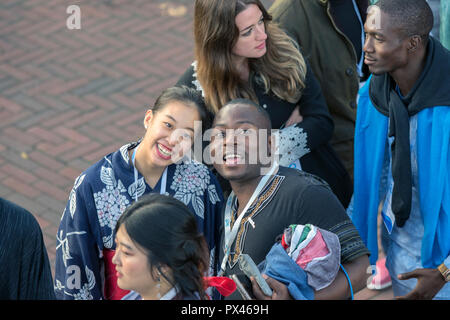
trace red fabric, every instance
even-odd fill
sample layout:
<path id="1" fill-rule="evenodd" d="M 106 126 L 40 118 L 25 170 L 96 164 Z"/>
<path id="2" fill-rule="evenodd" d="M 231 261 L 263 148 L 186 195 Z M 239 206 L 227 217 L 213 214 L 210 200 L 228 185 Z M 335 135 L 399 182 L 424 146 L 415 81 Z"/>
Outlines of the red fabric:
<path id="1" fill-rule="evenodd" d="M 301 250 L 297 258 L 296 263 L 303 269 L 305 269 L 308 263 L 312 261 L 313 259 L 322 257 L 327 255 L 329 252 L 328 248 L 322 236 L 321 232 L 318 229 L 315 237 L 308 243 L 306 247 Z"/>
<path id="2" fill-rule="evenodd" d="M 281 244 L 282 246 L 286 251 L 289 247 L 290 246 L 286 243 L 285 238 L 285 234 L 282 235 Z"/>
<path id="3" fill-rule="evenodd" d="M 108 249 L 104 249 L 103 252 L 104 261 L 105 269 L 105 278 L 104 295 L 105 299 L 110 300 L 119 300 L 131 291 L 128 290 L 124 290 L 118 287 L 115 266 L 112 262 L 112 259 L 116 251 Z"/>
<path id="4" fill-rule="evenodd" d="M 225 296 L 225 297 L 230 295 L 236 290 L 236 286 L 235 282 L 231 279 L 227 277 L 204 277 L 205 287 L 205 289 L 209 287 L 214 287 L 218 290 L 221 295 Z"/>

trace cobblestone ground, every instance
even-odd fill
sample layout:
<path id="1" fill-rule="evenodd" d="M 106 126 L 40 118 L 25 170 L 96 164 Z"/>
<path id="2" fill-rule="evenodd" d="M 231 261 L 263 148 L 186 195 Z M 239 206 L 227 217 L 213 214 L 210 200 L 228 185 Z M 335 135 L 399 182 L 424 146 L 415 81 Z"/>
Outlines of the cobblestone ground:
<path id="1" fill-rule="evenodd" d="M 52 267 L 54 268 L 57 228 L 74 180 L 82 171 L 105 155 L 117 149 L 123 144 L 138 139 L 143 133 L 142 122 L 147 106 L 151 105 L 162 90 L 174 84 L 193 59 L 193 39 L 192 32 L 193 0 L 95 0 L 2 0 L 0 4 L 0 196 L 18 204 L 32 212 L 41 226 Z M 66 11 L 70 5 L 78 5 L 81 10 L 81 29 L 69 30 L 66 23 L 70 15 Z M 267 8 L 273 1 L 264 0 Z"/>

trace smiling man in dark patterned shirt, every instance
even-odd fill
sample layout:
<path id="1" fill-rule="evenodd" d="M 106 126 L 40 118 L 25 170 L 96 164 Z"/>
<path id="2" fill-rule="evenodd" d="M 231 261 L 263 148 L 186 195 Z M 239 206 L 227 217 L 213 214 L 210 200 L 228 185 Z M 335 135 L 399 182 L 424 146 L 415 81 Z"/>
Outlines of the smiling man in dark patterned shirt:
<path id="1" fill-rule="evenodd" d="M 324 181 L 310 174 L 290 168 L 273 166 L 268 174 L 261 175 L 262 169 L 267 169 L 262 164 L 261 156 L 254 164 L 249 161 L 255 154 L 259 155 L 261 151 L 269 153 L 271 146 L 271 126 L 269 118 L 264 110 L 250 100 L 238 99 L 230 102 L 221 109 L 216 116 L 213 127 L 214 132 L 211 144 L 211 154 L 218 160 L 214 165 L 219 174 L 229 181 L 233 191 L 230 196 L 224 213 L 219 261 L 223 273 L 228 276 L 234 274 L 243 275 L 236 263 L 241 253 L 249 254 L 257 265 L 264 260 L 278 235 L 291 224 L 312 224 L 337 234 L 341 245 L 341 263 L 349 274 L 354 292 L 366 286 L 368 262 L 368 252 L 357 231 L 348 217 L 343 207 Z M 345 299 L 351 297 L 351 291 L 344 273 L 340 271 L 331 285 L 315 293 L 315 299 Z M 258 298 L 291 299 L 285 285 L 269 277 L 268 284 L 275 290 L 272 297 L 264 296 L 257 287 L 253 286 L 253 294 Z M 262 130 L 268 132 L 266 140 L 259 138 L 257 143 L 249 143 L 253 134 L 261 133 Z M 227 299 L 240 299 L 239 294 L 235 293 Z M 244 276 L 239 277 L 244 281 L 249 281 Z M 238 146 L 238 140 L 245 143 Z"/>

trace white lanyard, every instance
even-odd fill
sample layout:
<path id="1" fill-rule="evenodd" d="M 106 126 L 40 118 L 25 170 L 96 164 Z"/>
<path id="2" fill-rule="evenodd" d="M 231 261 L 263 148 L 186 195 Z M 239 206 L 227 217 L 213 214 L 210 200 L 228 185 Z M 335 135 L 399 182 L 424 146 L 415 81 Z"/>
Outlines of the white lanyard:
<path id="1" fill-rule="evenodd" d="M 166 294 L 159 299 L 160 300 L 171 300 L 176 296 L 177 292 L 177 291 L 176 287 L 172 287 Z"/>
<path id="2" fill-rule="evenodd" d="M 225 239 L 225 244 L 224 248 L 225 254 L 223 258 L 219 275 L 220 277 L 224 272 L 226 267 L 226 263 L 230 254 L 232 245 L 237 235 L 238 230 L 240 227 L 241 222 L 247 211 L 251 205 L 259 195 L 271 176 L 272 176 L 278 167 L 278 164 L 276 164 L 270 169 L 269 173 L 262 177 L 251 197 L 233 225 L 233 228 L 231 228 L 232 203 L 234 197 L 234 193 L 232 191 L 229 195 L 225 209 L 224 225 Z"/>
<path id="3" fill-rule="evenodd" d="M 135 192 L 135 201 L 138 201 L 138 193 L 137 195 L 138 187 L 138 172 L 135 165 L 135 158 L 136 152 L 139 147 L 139 146 L 135 148 L 132 155 L 132 161 L 134 169 L 134 173 L 135 187 L 136 185 Z M 166 193 L 167 173 L 168 169 L 167 166 L 163 173 L 162 177 L 160 190 L 160 194 L 164 194 Z"/>

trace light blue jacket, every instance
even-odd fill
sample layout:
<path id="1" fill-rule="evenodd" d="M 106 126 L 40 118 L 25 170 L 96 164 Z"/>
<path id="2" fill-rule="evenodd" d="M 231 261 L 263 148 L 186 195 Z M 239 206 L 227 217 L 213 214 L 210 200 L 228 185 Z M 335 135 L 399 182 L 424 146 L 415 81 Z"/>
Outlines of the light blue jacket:
<path id="1" fill-rule="evenodd" d="M 417 114 L 418 119 L 417 136 L 417 152 L 420 208 L 424 226 L 424 236 L 422 240 L 421 257 L 422 265 L 426 268 L 435 268 L 450 256 L 450 106 L 437 106 L 424 109 Z M 370 261 L 374 265 L 378 257 L 377 230 L 377 219 L 378 207 L 380 200 L 379 196 L 380 178 L 385 155 L 388 130 L 388 118 L 375 109 L 369 97 L 369 80 L 360 91 L 355 134 L 355 151 L 354 194 L 352 219 L 366 245 L 371 252 Z"/>

